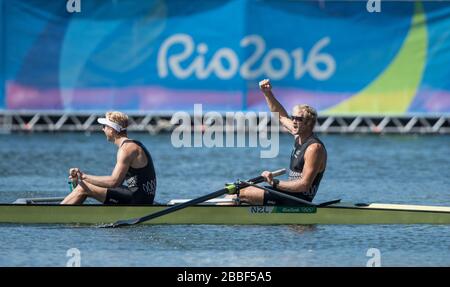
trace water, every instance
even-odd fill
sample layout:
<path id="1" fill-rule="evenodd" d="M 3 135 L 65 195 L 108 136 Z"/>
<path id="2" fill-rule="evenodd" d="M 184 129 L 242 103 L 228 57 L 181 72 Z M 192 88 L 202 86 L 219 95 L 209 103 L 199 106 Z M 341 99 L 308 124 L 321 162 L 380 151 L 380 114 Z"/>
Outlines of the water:
<path id="1" fill-rule="evenodd" d="M 100 229 L 86 226 L 38 225 L 20 225 L 2 224 L 0 228 L 0 266 L 65 266 L 69 259 L 66 252 L 71 248 L 77 248 L 81 253 L 81 266 L 365 266 L 371 258 L 370 248 L 378 248 L 382 266 L 450 266 L 450 226 L 428 225 L 353 225 L 283 226 L 212 226 L 208 225 L 160 226 L 140 226 L 124 229 Z M 355 136 L 321 135 L 328 149 L 328 168 L 316 198 L 317 202 L 340 198 L 346 201 L 442 205 L 450 206 L 450 136 Z M 66 182 L 67 172 L 70 167 L 78 167 L 90 174 L 104 175 L 111 173 L 115 161 L 116 147 L 105 141 L 103 134 L 14 134 L 0 136 L 0 202 L 10 202 L 20 197 L 45 196 L 64 196 L 69 191 Z M 174 149 L 170 143 L 170 135 L 131 134 L 130 137 L 143 141 L 151 151 L 157 171 L 158 181 L 157 201 L 164 202 L 173 198 L 193 198 L 209 193 L 222 187 L 225 182 L 253 177 L 265 169 L 271 170 L 288 166 L 292 142 L 291 138 L 284 134 L 280 139 L 280 156 L 274 159 L 259 159 L 260 150 L 256 148 L 194 148 Z"/>

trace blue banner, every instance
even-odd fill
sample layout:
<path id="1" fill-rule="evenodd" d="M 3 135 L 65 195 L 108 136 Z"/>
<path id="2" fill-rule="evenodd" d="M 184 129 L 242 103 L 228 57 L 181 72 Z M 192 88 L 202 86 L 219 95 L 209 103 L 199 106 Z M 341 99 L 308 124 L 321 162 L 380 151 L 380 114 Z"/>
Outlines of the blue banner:
<path id="1" fill-rule="evenodd" d="M 192 110 L 194 104 L 203 104 L 204 110 L 267 110 L 265 101 L 258 89 L 258 81 L 268 77 L 272 80 L 275 95 L 289 109 L 296 104 L 306 103 L 315 107 L 323 114 L 445 114 L 450 113 L 450 38 L 448 32 L 450 25 L 450 5 L 446 2 L 380 2 L 380 12 L 370 10 L 368 1 L 256 1 L 222 0 L 198 1 L 164 0 L 144 1 L 133 0 L 111 1 L 77 0 L 66 1 L 23 0 L 0 0 L 3 7 L 1 56 L 4 60 L 4 94 L 0 94 L 1 109 L 52 110 L 110 110 L 170 112 L 181 110 Z"/>

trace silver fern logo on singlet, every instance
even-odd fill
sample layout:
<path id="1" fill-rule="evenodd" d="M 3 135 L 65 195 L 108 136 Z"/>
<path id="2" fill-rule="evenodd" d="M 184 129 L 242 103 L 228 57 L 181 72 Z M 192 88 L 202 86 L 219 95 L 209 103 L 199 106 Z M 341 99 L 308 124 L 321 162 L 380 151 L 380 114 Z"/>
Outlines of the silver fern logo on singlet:
<path id="1" fill-rule="evenodd" d="M 301 172 L 297 172 L 290 169 L 289 170 L 289 180 L 295 180 L 300 179 L 302 178 L 302 174 Z M 314 197 L 317 192 L 318 188 L 317 186 L 311 186 L 310 190 L 306 192 L 302 193 L 305 195 L 309 197 Z"/>
<path id="2" fill-rule="evenodd" d="M 150 180 L 152 181 L 148 181 L 144 184 L 143 185 L 143 190 L 144 190 L 146 194 L 151 195 L 155 193 L 156 185 L 156 181 L 154 180 Z"/>
<path id="3" fill-rule="evenodd" d="M 302 177 L 302 173 L 301 172 L 297 172 L 290 169 L 289 170 L 289 176 L 288 174 L 289 180 L 301 179 L 300 178 Z"/>
<path id="4" fill-rule="evenodd" d="M 137 186 L 137 176 L 132 176 L 126 179 L 126 180 L 128 187 L 132 187 Z"/>

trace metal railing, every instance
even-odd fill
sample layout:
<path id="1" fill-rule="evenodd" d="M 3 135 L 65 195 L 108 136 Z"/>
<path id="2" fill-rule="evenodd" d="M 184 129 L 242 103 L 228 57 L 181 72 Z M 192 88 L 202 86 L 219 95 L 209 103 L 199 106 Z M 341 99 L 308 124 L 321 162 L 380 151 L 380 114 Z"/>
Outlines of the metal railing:
<path id="1" fill-rule="evenodd" d="M 382 134 L 386 133 L 403 134 L 413 133 L 424 134 L 450 134 L 450 115 L 431 116 L 423 115 L 413 115 L 411 116 L 319 116 L 315 129 L 316 132 L 323 133 L 361 133 Z M 94 132 L 102 130 L 100 127 L 95 120 L 105 114 L 101 113 L 77 113 L 55 112 L 20 112 L 4 111 L 0 113 L 0 132 L 4 133 L 17 132 Z M 146 132 L 154 134 L 171 131 L 176 127 L 170 123 L 171 115 L 155 114 L 141 114 L 128 114 L 130 122 L 128 130 L 134 132 Z"/>

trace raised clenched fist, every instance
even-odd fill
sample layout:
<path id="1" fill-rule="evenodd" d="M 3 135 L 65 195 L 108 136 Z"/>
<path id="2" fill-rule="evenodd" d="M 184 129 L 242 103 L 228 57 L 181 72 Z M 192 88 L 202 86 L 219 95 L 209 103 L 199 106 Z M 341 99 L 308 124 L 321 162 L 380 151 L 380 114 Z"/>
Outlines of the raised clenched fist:
<path id="1" fill-rule="evenodd" d="M 272 88 L 271 84 L 269 79 L 265 79 L 261 81 L 260 80 L 259 85 L 260 88 L 264 93 L 269 92 L 270 92 Z"/>

